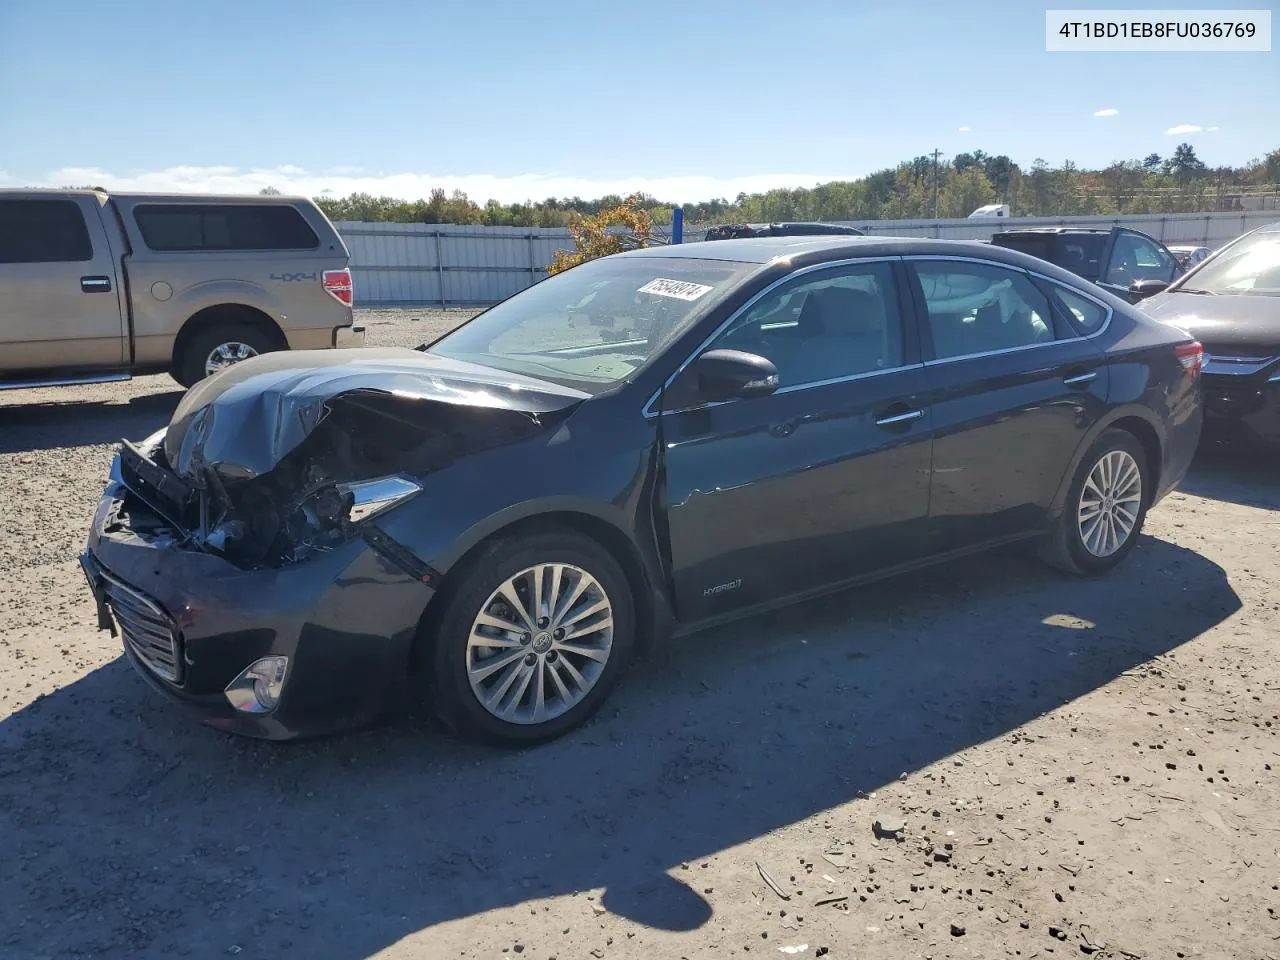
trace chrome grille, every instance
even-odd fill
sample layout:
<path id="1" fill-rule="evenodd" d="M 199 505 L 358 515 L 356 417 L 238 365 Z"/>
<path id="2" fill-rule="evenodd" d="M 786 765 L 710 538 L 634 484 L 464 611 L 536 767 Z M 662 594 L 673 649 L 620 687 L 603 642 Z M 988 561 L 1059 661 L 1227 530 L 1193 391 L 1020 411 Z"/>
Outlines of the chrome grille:
<path id="1" fill-rule="evenodd" d="M 170 619 L 157 604 L 141 593 L 112 578 L 104 578 L 103 587 L 106 601 L 121 630 L 124 640 L 141 661 L 153 672 L 169 682 L 177 683 L 180 676 L 180 663 L 175 629 Z"/>

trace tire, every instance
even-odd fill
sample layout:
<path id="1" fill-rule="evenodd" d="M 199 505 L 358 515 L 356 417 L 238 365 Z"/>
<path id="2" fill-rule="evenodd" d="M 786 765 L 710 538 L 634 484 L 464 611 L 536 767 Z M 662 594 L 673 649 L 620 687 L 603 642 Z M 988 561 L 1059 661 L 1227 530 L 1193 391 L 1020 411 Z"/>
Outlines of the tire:
<path id="1" fill-rule="evenodd" d="M 474 558 L 437 600 L 445 604 L 415 648 L 411 684 L 416 700 L 461 737 L 510 746 L 532 745 L 554 739 L 582 724 L 600 707 L 630 659 L 635 637 L 635 603 L 627 577 L 612 556 L 595 541 L 571 531 L 550 531 L 496 541 Z M 539 612 L 555 615 L 518 632 L 477 620 L 484 613 L 515 626 L 525 622 L 518 609 L 498 594 L 507 585 L 506 595 L 523 602 L 535 588 L 534 570 L 542 571 L 542 596 L 547 599 L 558 584 L 557 611 L 544 601 Z M 570 600 L 583 572 L 591 580 L 580 597 Z M 538 680 L 543 684 L 543 719 L 538 719 L 536 697 Z M 591 650 L 591 657 L 571 651 L 560 644 Z M 585 610 L 604 601 L 607 606 L 584 617 Z M 612 626 L 593 630 L 608 614 Z M 585 695 L 579 696 L 581 686 L 573 676 L 588 684 Z M 481 702 L 481 696 L 491 699 L 492 708 Z M 556 629 L 571 631 L 561 638 Z"/>
<path id="2" fill-rule="evenodd" d="M 1140 442 L 1130 433 L 1116 429 L 1105 430 L 1082 460 L 1069 490 L 1062 514 L 1056 521 L 1049 541 L 1041 552 L 1042 558 L 1051 565 L 1069 573 L 1100 576 L 1117 566 L 1135 546 L 1141 533 L 1152 494 L 1146 453 Z M 1110 533 L 1118 538 L 1132 515 L 1132 524 L 1117 547 L 1108 533 L 1106 516 L 1102 517 L 1101 526 L 1090 525 L 1086 518 L 1095 514 L 1088 506 L 1098 500 L 1099 489 L 1113 495 L 1104 501 L 1118 504 L 1110 510 L 1100 509 L 1096 513 L 1111 515 Z M 1104 482 L 1106 474 L 1094 476 L 1104 461 L 1110 466 L 1111 487 Z M 1137 489 L 1127 480 L 1135 467 L 1137 475 Z"/>
<path id="3" fill-rule="evenodd" d="M 172 373 L 173 378 L 186 388 L 210 375 L 205 366 L 215 351 L 224 346 L 243 345 L 247 350 L 232 350 L 233 353 L 245 353 L 242 359 L 276 350 L 278 345 L 271 337 L 249 324 L 228 322 L 220 323 L 198 331 L 187 341 Z"/>

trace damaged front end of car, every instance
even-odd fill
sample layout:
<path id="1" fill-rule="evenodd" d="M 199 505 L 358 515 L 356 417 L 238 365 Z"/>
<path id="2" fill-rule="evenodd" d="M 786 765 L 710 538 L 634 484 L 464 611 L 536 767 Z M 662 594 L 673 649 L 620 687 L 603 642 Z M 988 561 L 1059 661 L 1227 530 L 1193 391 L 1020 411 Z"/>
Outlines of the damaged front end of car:
<path id="1" fill-rule="evenodd" d="M 336 548 L 359 534 L 369 520 L 418 494 L 422 477 L 464 456 L 527 439 L 560 419 L 579 398 L 559 391 L 548 393 L 524 384 L 497 384 L 467 376 L 468 370 L 426 368 L 408 375 L 398 364 L 363 364 L 359 371 L 335 367 L 319 371 L 288 366 L 222 384 L 219 377 L 205 390 L 195 389 L 182 401 L 160 443 L 121 446 L 120 478 L 192 548 L 217 554 L 244 570 L 297 564 Z"/>
<path id="2" fill-rule="evenodd" d="M 360 351 L 360 361 L 334 362 L 335 350 L 317 355 L 274 353 L 246 361 L 188 390 L 168 426 L 140 443 L 122 442 L 81 558 L 103 629 L 118 630 L 126 655 L 152 687 L 196 711 L 216 728 L 274 740 L 316 735 L 363 724 L 389 707 L 407 678 L 410 651 L 443 574 L 418 552 L 437 519 L 431 495 L 439 496 L 450 465 L 473 454 L 533 440 L 563 422 L 582 396 L 559 387 L 407 351 Z"/>

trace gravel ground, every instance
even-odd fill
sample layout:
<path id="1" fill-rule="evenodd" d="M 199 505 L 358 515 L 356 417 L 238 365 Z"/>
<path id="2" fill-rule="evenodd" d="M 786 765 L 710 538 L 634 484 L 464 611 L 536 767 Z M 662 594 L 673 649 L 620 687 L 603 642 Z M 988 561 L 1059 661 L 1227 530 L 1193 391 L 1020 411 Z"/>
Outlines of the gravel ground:
<path id="1" fill-rule="evenodd" d="M 117 641 L 94 629 L 93 609 L 75 561 L 116 440 L 161 427 L 181 394 L 165 376 L 130 383 L 0 395 L 0 957 L 365 957 L 694 958 L 734 956 L 867 957 L 1280 957 L 1280 799 L 1272 766 L 1280 764 L 1280 674 L 1274 654 L 1280 597 L 1280 464 L 1241 452 L 1207 451 L 1181 490 L 1151 514 L 1143 544 L 1106 580 L 1069 580 L 1011 552 L 944 567 L 735 625 L 665 647 L 633 670 L 597 720 L 564 740 L 522 754 L 476 749 L 408 721 L 325 742 L 281 746 L 233 739 L 196 725 L 148 690 L 121 658 Z M 415 345 L 468 315 L 427 311 L 361 311 L 371 344 Z"/>

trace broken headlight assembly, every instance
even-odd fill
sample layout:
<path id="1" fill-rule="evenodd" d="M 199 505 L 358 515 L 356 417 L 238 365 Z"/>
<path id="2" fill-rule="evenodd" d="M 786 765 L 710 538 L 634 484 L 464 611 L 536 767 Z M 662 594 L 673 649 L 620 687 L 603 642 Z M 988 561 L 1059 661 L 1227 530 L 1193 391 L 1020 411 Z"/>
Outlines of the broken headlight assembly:
<path id="1" fill-rule="evenodd" d="M 240 509 L 209 531 L 205 543 L 239 564 L 254 566 L 261 564 L 276 565 L 301 562 L 316 554 L 334 549 L 357 535 L 359 526 L 413 497 L 422 489 L 419 484 L 403 476 L 389 476 L 369 480 L 323 484 L 310 490 L 281 510 L 269 501 L 260 501 L 250 506 L 246 499 L 240 502 L 249 509 Z"/>
<path id="2" fill-rule="evenodd" d="M 314 551 L 334 548 L 352 537 L 358 525 L 375 517 L 406 501 L 420 491 L 420 485 L 404 476 L 390 476 L 370 480 L 326 485 L 305 497 L 287 519 L 283 532 L 295 560 L 301 560 Z"/>

